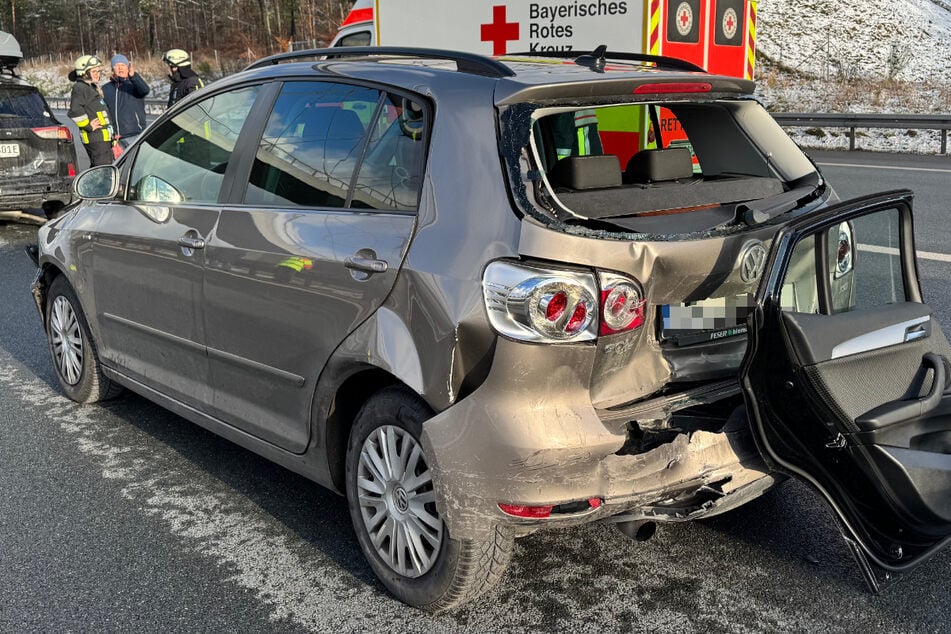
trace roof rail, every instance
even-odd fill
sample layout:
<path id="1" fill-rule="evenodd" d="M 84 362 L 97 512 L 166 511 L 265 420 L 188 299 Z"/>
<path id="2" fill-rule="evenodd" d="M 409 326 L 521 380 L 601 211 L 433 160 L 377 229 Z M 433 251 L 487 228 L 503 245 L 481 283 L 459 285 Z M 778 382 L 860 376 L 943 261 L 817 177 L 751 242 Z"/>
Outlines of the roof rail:
<path id="1" fill-rule="evenodd" d="M 679 70 L 697 72 L 706 72 L 703 68 L 687 61 L 671 57 L 636 53 L 614 52 L 605 52 L 599 47 L 593 51 L 534 51 L 514 53 L 508 53 L 502 58 L 521 57 L 534 57 L 568 59 L 589 58 L 655 63 L 659 68 L 671 70 Z"/>
<path id="2" fill-rule="evenodd" d="M 311 58 L 319 59 L 362 58 L 391 58 L 395 57 L 437 59 L 455 62 L 459 72 L 501 78 L 515 75 L 514 71 L 504 64 L 494 59 L 481 55 L 450 50 L 404 47 L 336 47 L 327 49 L 311 49 L 278 54 L 260 59 L 247 66 L 245 70 L 259 68 L 280 63 Z"/>

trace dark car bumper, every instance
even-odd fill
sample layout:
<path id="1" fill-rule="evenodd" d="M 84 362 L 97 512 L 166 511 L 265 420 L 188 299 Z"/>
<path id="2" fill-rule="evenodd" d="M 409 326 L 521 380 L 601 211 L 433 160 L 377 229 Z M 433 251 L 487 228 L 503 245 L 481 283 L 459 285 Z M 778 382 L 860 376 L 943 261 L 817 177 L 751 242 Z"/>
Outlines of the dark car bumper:
<path id="1" fill-rule="evenodd" d="M 16 219 L 19 214 L 25 213 L 37 216 L 45 216 L 44 212 L 48 210 L 56 211 L 72 201 L 70 191 L 71 179 L 45 176 L 38 176 L 30 178 L 17 178 L 15 182 L 8 181 L 0 186 L 0 218 Z M 34 213 L 30 210 L 39 210 Z"/>

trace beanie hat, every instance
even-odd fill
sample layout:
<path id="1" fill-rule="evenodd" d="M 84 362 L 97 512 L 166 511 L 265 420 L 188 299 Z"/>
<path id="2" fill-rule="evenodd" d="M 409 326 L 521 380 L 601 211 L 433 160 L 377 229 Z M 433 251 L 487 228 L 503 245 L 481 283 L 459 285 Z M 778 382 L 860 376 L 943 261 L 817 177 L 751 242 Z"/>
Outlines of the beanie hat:
<path id="1" fill-rule="evenodd" d="M 115 54 L 111 59 L 111 64 L 114 68 L 117 64 L 122 64 L 129 65 L 129 61 L 127 57 L 121 54 Z"/>

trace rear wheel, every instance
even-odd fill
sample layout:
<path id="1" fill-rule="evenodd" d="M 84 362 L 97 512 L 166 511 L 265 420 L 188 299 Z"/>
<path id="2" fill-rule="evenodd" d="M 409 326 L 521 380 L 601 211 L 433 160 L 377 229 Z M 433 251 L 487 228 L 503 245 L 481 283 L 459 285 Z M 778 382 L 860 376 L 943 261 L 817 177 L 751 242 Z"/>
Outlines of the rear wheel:
<path id="1" fill-rule="evenodd" d="M 348 445 L 346 483 L 350 514 L 360 545 L 373 570 L 390 592 L 408 604 L 432 612 L 446 610 L 478 597 L 498 582 L 510 562 L 514 542 L 511 532 L 498 525 L 486 540 L 456 540 L 451 537 L 436 507 L 432 473 L 419 440 L 423 422 L 433 414 L 415 395 L 402 388 L 387 388 L 374 396 L 362 407 L 352 428 Z"/>
<path id="2" fill-rule="evenodd" d="M 89 327 L 75 292 L 64 277 L 60 276 L 51 283 L 46 303 L 46 329 L 53 366 L 62 389 L 69 398 L 80 403 L 90 403 L 114 397 L 123 389 L 103 375 L 99 361 L 97 350 L 92 338 Z"/>

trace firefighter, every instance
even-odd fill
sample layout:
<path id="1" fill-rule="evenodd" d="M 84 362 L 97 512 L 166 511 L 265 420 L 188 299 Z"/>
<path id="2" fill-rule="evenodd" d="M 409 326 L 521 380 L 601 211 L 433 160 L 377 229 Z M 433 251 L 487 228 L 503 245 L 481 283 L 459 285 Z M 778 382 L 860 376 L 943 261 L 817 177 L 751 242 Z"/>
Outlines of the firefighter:
<path id="1" fill-rule="evenodd" d="M 68 78 L 74 82 L 71 97 L 69 110 L 67 114 L 75 123 L 80 133 L 83 144 L 89 156 L 91 166 L 106 165 L 111 164 L 114 158 L 113 147 L 115 143 L 114 134 L 108 111 L 99 82 L 101 75 L 102 62 L 95 55 L 83 55 L 77 59 Z"/>
<path id="2" fill-rule="evenodd" d="M 162 60 L 169 66 L 168 71 L 171 84 L 168 103 L 169 107 L 192 92 L 196 91 L 204 85 L 201 79 L 191 67 L 191 61 L 188 53 L 180 49 L 170 49 L 163 55 Z"/>
<path id="3" fill-rule="evenodd" d="M 592 109 L 585 109 L 572 112 L 562 113 L 555 116 L 553 131 L 558 160 L 570 156 L 577 156 L 600 155 L 604 153 L 598 129 L 598 121 L 596 112 Z"/>

